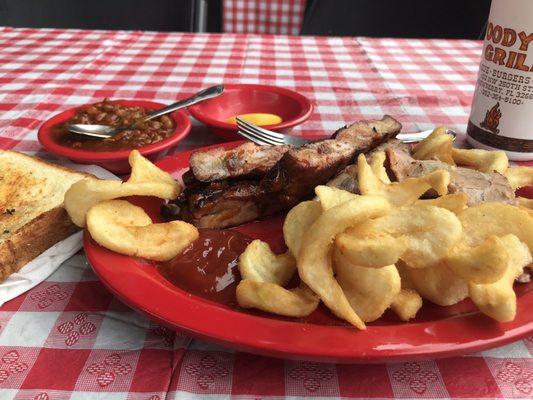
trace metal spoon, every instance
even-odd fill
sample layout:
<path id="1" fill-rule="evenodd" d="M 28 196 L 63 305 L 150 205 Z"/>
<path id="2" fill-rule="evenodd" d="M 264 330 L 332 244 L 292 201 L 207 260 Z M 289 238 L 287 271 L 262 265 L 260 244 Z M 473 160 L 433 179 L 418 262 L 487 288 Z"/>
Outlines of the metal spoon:
<path id="1" fill-rule="evenodd" d="M 100 138 L 109 138 L 124 130 L 134 127 L 136 124 L 147 121 L 172 112 L 181 108 L 187 107 L 205 100 L 218 96 L 224 92 L 224 85 L 217 85 L 203 90 L 190 97 L 172 104 L 159 110 L 157 110 L 151 113 L 144 119 L 136 121 L 131 125 L 127 127 L 115 127 L 107 125 L 91 124 L 68 124 L 66 127 L 70 132 L 83 135 Z"/>

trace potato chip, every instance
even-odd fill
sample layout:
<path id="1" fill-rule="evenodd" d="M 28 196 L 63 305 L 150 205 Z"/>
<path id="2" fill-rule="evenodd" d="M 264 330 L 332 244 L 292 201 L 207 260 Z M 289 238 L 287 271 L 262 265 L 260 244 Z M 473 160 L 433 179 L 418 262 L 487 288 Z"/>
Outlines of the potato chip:
<path id="1" fill-rule="evenodd" d="M 258 282 L 268 282 L 277 284 L 283 286 L 289 282 L 296 270 L 296 261 L 292 254 L 288 252 L 283 254 L 277 255 L 272 252 L 268 244 L 260 240 L 254 240 L 248 245 L 243 253 L 239 257 L 238 267 L 242 278 Z"/>
<path id="2" fill-rule="evenodd" d="M 315 188 L 315 192 L 320 202 L 323 211 L 341 204 L 347 201 L 352 200 L 358 196 L 358 195 L 352 193 L 338 188 L 320 185 Z"/>
<path id="3" fill-rule="evenodd" d="M 531 199 L 523 197 L 518 196 L 517 198 L 516 196 L 516 200 L 520 208 L 521 208 L 529 213 L 529 215 L 533 217 L 533 199 Z"/>
<path id="4" fill-rule="evenodd" d="M 387 158 L 384 151 L 373 152 L 369 157 L 369 164 L 371 168 L 374 173 L 383 183 L 387 184 L 391 183 L 391 182 L 384 165 Z"/>
<path id="5" fill-rule="evenodd" d="M 533 199 L 522 197 L 516 197 L 516 201 L 517 200 L 519 206 L 532 210 L 533 210 Z"/>
<path id="6" fill-rule="evenodd" d="M 400 277 L 395 266 L 391 265 L 379 269 L 360 267 L 351 263 L 338 251 L 334 251 L 334 270 L 336 274 L 336 278 L 351 306 L 357 315 L 365 322 L 370 322 L 379 318 L 385 311 L 400 291 L 401 285 Z"/>
<path id="7" fill-rule="evenodd" d="M 468 296 L 468 285 L 464 280 L 457 276 L 443 263 L 439 263 L 426 268 L 418 269 L 413 268 L 400 261 L 396 266 L 400 271 L 401 276 L 407 275 L 410 283 L 416 291 L 424 298 L 438 305 L 445 306 L 453 305 L 464 299 Z"/>
<path id="8" fill-rule="evenodd" d="M 522 274 L 524 267 L 532 262 L 531 254 L 527 246 L 523 243 L 514 235 L 507 235 L 500 238 L 507 250 L 510 256 L 509 264 L 503 277 L 496 282 L 488 284 L 469 284 L 469 293 L 471 298 L 474 303 L 483 313 L 500 322 L 506 322 L 514 319 L 516 312 L 516 295 L 513 289 L 513 284 L 515 279 Z"/>
<path id="9" fill-rule="evenodd" d="M 451 165 L 455 165 L 454 159 L 452 157 L 452 145 L 454 138 L 452 135 L 446 134 L 446 128 L 441 127 L 438 128 L 430 135 L 418 144 L 413 150 L 413 158 L 420 160 L 424 160 L 437 159 Z"/>
<path id="10" fill-rule="evenodd" d="M 124 200 L 116 200 L 115 202 L 112 201 L 108 201 L 109 205 L 104 205 L 104 212 L 107 207 L 112 214 L 110 217 L 110 222 L 119 222 L 123 225 L 128 226 L 146 226 L 152 224 L 152 220 L 141 207 L 135 206 Z"/>
<path id="11" fill-rule="evenodd" d="M 468 196 L 466 193 L 454 193 L 438 197 L 434 199 L 422 199 L 415 201 L 414 205 L 429 205 L 444 208 L 456 214 L 467 208 Z"/>
<path id="12" fill-rule="evenodd" d="M 358 158 L 358 175 L 359 187 L 361 194 L 381 196 L 387 199 L 392 206 L 399 206 L 412 204 L 422 196 L 427 191 L 432 188 L 436 190 L 439 195 L 447 194 L 447 190 L 450 180 L 450 175 L 448 171 L 438 170 L 419 178 L 409 178 L 399 182 L 394 182 L 390 184 L 385 184 L 376 176 L 367 162 L 365 157 L 362 153 Z"/>
<path id="13" fill-rule="evenodd" d="M 447 128 L 444 126 L 439 126 L 433 130 L 433 132 L 413 147 L 412 152 L 425 152 L 425 149 L 432 146 L 431 145 L 432 141 L 441 136 L 446 136 L 447 134 Z"/>
<path id="14" fill-rule="evenodd" d="M 360 329 L 365 329 L 365 325 L 353 310 L 337 281 L 334 279 L 330 254 L 334 237 L 348 227 L 371 218 L 376 218 L 384 215 L 391 209 L 388 203 L 383 197 L 369 196 L 359 196 L 354 199 L 329 209 L 321 214 L 318 218 L 306 231 L 302 239 L 300 252 L 297 258 L 297 265 L 300 278 L 313 290 L 333 313 L 340 318 L 344 319 Z"/>
<path id="15" fill-rule="evenodd" d="M 461 149 L 453 148 L 452 153 L 453 158 L 456 164 L 472 168 L 486 173 L 493 172 L 497 172 L 504 174 L 508 168 L 509 162 L 506 153 L 503 151 L 490 151 L 479 149 Z"/>
<path id="16" fill-rule="evenodd" d="M 174 187 L 175 195 L 177 198 L 182 189 L 181 185 L 175 180 L 174 180 L 170 174 L 157 167 L 146 158 L 142 156 L 138 150 L 132 150 L 128 158 L 129 163 L 131 167 L 131 174 L 127 181 L 129 183 L 152 182 L 165 183 Z"/>
<path id="17" fill-rule="evenodd" d="M 513 167 L 507 169 L 504 174 L 507 178 L 510 183 L 512 188 L 516 190 L 517 189 L 523 187 L 529 186 L 533 186 L 533 167 Z"/>
<path id="18" fill-rule="evenodd" d="M 433 154 L 428 154 L 434 158 L 453 166 L 456 164 L 453 158 L 452 154 L 453 148 L 453 144 L 455 137 L 447 134 L 446 139 L 442 139 L 440 146 L 436 147 Z"/>
<path id="19" fill-rule="evenodd" d="M 400 258 L 414 268 L 424 268 L 432 265 L 443 259 L 454 246 L 458 243 L 462 236 L 462 228 L 461 223 L 456 215 L 446 209 L 438 207 L 421 205 L 408 206 L 393 208 L 390 213 L 380 218 L 369 220 L 347 229 L 346 235 L 352 235 L 356 238 L 361 237 L 366 237 L 380 233 L 397 237 L 406 236 L 408 243 L 406 250 Z"/>
<path id="20" fill-rule="evenodd" d="M 318 305 L 319 299 L 309 288 L 304 285 L 293 289 L 286 289 L 276 284 L 268 282 L 260 282 L 244 279 L 239 282 L 236 291 L 236 296 L 239 306 L 246 308 L 253 308 L 279 315 L 290 317 L 305 317 L 312 313 Z"/>
<path id="21" fill-rule="evenodd" d="M 142 208 L 136 206 L 124 200 L 111 200 L 101 202 L 91 208 L 87 214 L 87 227 L 93 239 L 102 246 L 118 253 L 158 261 L 168 261 L 182 252 L 199 236 L 198 230 L 193 226 L 182 221 L 175 221 L 159 224 L 153 224 Z"/>
<path id="22" fill-rule="evenodd" d="M 174 199 L 177 195 L 176 187 L 167 183 L 153 182 L 123 182 L 115 180 L 101 180 L 90 178 L 85 178 L 73 184 L 65 193 L 64 206 L 73 222 L 78 226 L 85 227 L 86 215 L 89 209 L 96 204 L 102 201 L 135 195 L 142 196 L 152 196 L 164 199 Z"/>
<path id="23" fill-rule="evenodd" d="M 494 202 L 485 202 L 480 204 L 470 207 L 461 212 L 458 216 L 463 226 L 465 237 L 465 242 L 471 246 L 476 246 L 480 244 L 487 238 L 492 235 L 500 237 L 504 236 L 508 234 L 513 234 L 526 244 L 531 251 L 533 251 L 533 218 L 525 209 L 507 204 Z"/>
<path id="24" fill-rule="evenodd" d="M 152 196 L 169 200 L 174 199 L 178 196 L 182 189 L 179 183 L 172 178 L 168 173 L 158 168 L 147 159 L 142 156 L 137 150 L 133 150 L 130 154 L 128 160 L 132 169 L 131 176 L 125 183 L 118 180 L 103 180 L 91 178 L 87 178 L 79 181 L 72 185 L 65 194 L 64 202 L 64 206 L 73 222 L 80 227 L 84 227 L 86 222 L 86 215 L 88 210 L 94 205 L 102 201 L 131 196 Z"/>
<path id="25" fill-rule="evenodd" d="M 421 179 L 428 183 L 432 189 L 433 189 L 437 192 L 438 196 L 445 196 L 448 192 L 448 186 L 450 183 L 450 175 L 448 171 L 442 170 L 437 170 L 420 178 L 409 178 L 412 179 Z"/>
<path id="26" fill-rule="evenodd" d="M 471 247 L 465 244 L 457 246 L 447 255 L 443 262 L 458 276 L 469 282 L 480 284 L 494 283 L 504 275 L 509 261 L 509 254 L 501 240 L 497 236 L 491 235 L 484 242 L 477 246 Z"/>
<path id="27" fill-rule="evenodd" d="M 423 304 L 422 298 L 415 290 L 402 288 L 398 294 L 393 300 L 390 307 L 397 315 L 402 321 L 408 321 L 416 316 Z"/>
<path id="28" fill-rule="evenodd" d="M 413 282 L 412 282 L 407 270 L 407 265 L 401 260 L 400 260 L 395 264 L 400 275 L 401 281 L 401 287 L 402 289 L 406 289 L 415 290 L 415 288 Z"/>
<path id="29" fill-rule="evenodd" d="M 283 233 L 285 242 L 291 253 L 296 257 L 298 256 L 302 241 L 304 235 L 309 228 L 322 213 L 322 208 L 320 202 L 316 201 L 304 201 L 295 206 L 288 212 L 283 225 Z"/>
<path id="30" fill-rule="evenodd" d="M 379 232 L 374 232 L 367 236 L 358 236 L 342 233 L 337 236 L 335 240 L 335 246 L 344 257 L 351 263 L 361 267 L 374 268 L 380 268 L 395 264 L 406 250 L 408 245 L 408 239 L 403 236 L 397 238 L 385 233 Z"/>

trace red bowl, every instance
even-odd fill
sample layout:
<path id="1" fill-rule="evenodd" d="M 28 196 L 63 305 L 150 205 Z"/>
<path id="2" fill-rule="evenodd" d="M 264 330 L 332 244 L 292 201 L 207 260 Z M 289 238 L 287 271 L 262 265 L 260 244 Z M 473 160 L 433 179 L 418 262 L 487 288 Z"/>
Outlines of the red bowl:
<path id="1" fill-rule="evenodd" d="M 74 116 L 75 112 L 79 109 L 88 105 L 84 105 L 66 110 L 54 116 L 48 120 L 39 128 L 38 135 L 38 139 L 42 146 L 48 151 L 57 155 L 69 158 L 74 162 L 82 164 L 96 164 L 114 173 L 121 174 L 126 174 L 132 171 L 127 160 L 131 150 L 105 151 L 100 152 L 69 148 L 58 143 L 52 138 L 52 127 L 60 123 L 64 123 Z M 178 110 L 168 115 L 174 120 L 176 127 L 173 133 L 168 137 L 159 142 L 141 147 L 137 149 L 142 155 L 155 162 L 165 156 L 168 151 L 184 138 L 186 137 L 191 128 L 191 123 L 186 113 L 182 110 Z M 141 100 L 112 100 L 120 105 L 135 106 L 153 109 L 163 108 L 165 105 L 160 103 Z"/>
<path id="2" fill-rule="evenodd" d="M 254 84 L 224 84 L 225 89 L 222 95 L 189 107 L 192 116 L 209 127 L 213 133 L 227 140 L 234 140 L 243 139 L 237 133 L 237 125 L 226 122 L 228 118 L 238 115 L 253 113 L 269 113 L 279 115 L 282 119 L 282 123 L 264 126 L 264 128 L 283 133 L 289 133 L 293 127 L 307 120 L 313 109 L 311 102 L 304 96 L 291 90 L 275 86 Z"/>

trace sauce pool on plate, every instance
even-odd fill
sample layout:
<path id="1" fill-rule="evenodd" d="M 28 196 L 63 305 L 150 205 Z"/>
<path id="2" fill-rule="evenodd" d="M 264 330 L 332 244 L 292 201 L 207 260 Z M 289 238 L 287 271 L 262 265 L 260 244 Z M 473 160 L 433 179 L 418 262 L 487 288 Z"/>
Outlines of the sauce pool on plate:
<path id="1" fill-rule="evenodd" d="M 169 281 L 176 286 L 192 294 L 220 303 L 236 307 L 235 289 L 240 279 L 238 268 L 238 257 L 253 239 L 236 231 L 228 230 L 200 229 L 200 237 L 180 255 L 169 261 L 158 265 L 159 272 Z"/>

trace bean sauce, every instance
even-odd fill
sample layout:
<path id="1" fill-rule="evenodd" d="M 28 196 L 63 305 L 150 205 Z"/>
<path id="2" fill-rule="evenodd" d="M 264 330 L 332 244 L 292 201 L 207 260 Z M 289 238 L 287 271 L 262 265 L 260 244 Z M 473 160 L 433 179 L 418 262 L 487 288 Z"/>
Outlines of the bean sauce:
<path id="1" fill-rule="evenodd" d="M 101 102 L 77 110 L 74 116 L 66 123 L 60 123 L 52 128 L 52 133 L 57 143 L 76 149 L 95 151 L 109 151 L 133 149 L 159 142 L 172 134 L 175 128 L 175 123 L 173 119 L 166 115 L 144 122 L 135 124 L 135 128 L 125 130 L 120 132 L 112 138 L 104 139 L 91 138 L 69 132 L 66 128 L 66 124 L 101 124 L 116 127 L 127 127 L 144 118 L 153 110 L 135 106 L 129 106 L 117 104 L 106 98 Z"/>

